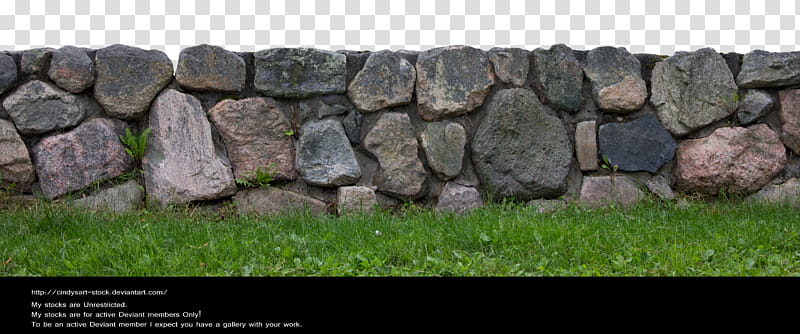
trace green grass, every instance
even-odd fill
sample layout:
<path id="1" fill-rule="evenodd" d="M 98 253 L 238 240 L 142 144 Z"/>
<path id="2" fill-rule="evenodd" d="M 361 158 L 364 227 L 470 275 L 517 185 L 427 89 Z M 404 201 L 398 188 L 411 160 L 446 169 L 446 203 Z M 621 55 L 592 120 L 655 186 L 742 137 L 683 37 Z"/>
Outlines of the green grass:
<path id="1" fill-rule="evenodd" d="M 0 211 L 0 261 L 0 275 L 47 276 L 455 276 L 794 276 L 800 274 L 800 220 L 795 209 L 778 206 L 750 206 L 735 202 L 695 203 L 682 207 L 669 203 L 651 203 L 627 210 L 609 208 L 592 210 L 574 207 L 552 214 L 538 214 L 532 209 L 512 204 L 496 204 L 463 216 L 441 214 L 410 208 L 394 213 L 315 218 L 302 215 L 291 217 L 262 217 L 240 216 L 229 210 L 220 214 L 188 209 L 159 212 L 137 212 L 118 216 L 67 208 L 57 203 L 38 203 L 28 207 Z"/>

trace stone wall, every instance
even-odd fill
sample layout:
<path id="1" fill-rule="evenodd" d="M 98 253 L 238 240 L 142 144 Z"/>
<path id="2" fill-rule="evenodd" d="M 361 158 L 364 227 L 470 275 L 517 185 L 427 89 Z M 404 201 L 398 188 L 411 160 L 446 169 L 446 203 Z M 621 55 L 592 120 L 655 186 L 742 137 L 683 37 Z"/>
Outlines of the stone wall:
<path id="1" fill-rule="evenodd" d="M 596 205 L 607 204 L 630 205 L 647 196 L 671 200 L 676 192 L 701 195 L 740 194 L 759 199 L 782 199 L 798 189 L 800 134 L 800 52 L 772 53 L 758 50 L 745 54 L 721 54 L 709 48 L 666 56 L 630 53 L 623 48 L 603 47 L 583 52 L 561 45 L 533 50 L 495 48 L 487 51 L 465 46 L 442 47 L 424 51 L 335 52 L 305 48 L 278 48 L 238 54 L 205 44 L 182 50 L 175 72 L 165 53 L 119 45 L 94 50 L 71 47 L 0 53 L 0 169 L 3 186 L 96 209 L 126 210 L 147 205 L 162 206 L 230 200 L 243 212 L 267 214 L 298 208 L 341 213 L 381 206 L 392 207 L 411 201 L 440 210 L 462 212 L 491 201 L 506 199 L 525 201 L 547 210 L 567 201 Z M 134 161 L 119 138 L 128 128 L 135 134 L 150 128 L 143 159 Z M 246 188 L 244 181 L 258 170 L 271 172 L 274 181 L 269 188 Z"/>

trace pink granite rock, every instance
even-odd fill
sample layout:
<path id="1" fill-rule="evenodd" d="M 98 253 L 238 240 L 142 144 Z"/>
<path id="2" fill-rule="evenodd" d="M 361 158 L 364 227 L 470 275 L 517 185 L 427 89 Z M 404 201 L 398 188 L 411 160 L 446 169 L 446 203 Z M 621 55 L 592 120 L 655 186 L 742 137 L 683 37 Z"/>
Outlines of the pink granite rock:
<path id="1" fill-rule="evenodd" d="M 740 194 L 756 192 L 782 171 L 787 161 L 786 151 L 777 134 L 765 124 L 759 124 L 748 128 L 736 127 L 719 128 L 707 137 L 683 141 L 679 145 L 676 154 L 676 164 L 673 172 L 676 178 L 676 186 L 681 190 L 703 194 L 714 195 L 722 191 L 731 194 Z"/>
<path id="2" fill-rule="evenodd" d="M 619 205 L 623 207 L 629 207 L 634 205 L 640 200 L 644 198 L 645 194 L 633 180 L 633 179 L 624 175 L 616 175 L 612 176 L 606 176 L 584 177 L 580 192 L 579 203 L 591 206 L 603 206 L 611 204 Z"/>
<path id="3" fill-rule="evenodd" d="M 370 187 L 360 186 L 346 186 L 337 188 L 337 211 L 339 215 L 350 213 L 355 213 L 359 212 L 370 213 L 374 212 L 374 208 L 377 204 L 377 198 L 374 189 Z"/>
<path id="4" fill-rule="evenodd" d="M 585 121 L 577 123 L 576 127 L 575 138 L 575 148 L 577 157 L 581 171 L 593 171 L 598 169 L 597 156 L 598 151 L 596 129 L 596 121 Z"/>
<path id="5" fill-rule="evenodd" d="M 779 118 L 782 124 L 782 133 L 780 137 L 783 143 L 795 153 L 800 154 L 800 89 L 789 89 L 779 91 L 780 107 L 778 113 Z"/>

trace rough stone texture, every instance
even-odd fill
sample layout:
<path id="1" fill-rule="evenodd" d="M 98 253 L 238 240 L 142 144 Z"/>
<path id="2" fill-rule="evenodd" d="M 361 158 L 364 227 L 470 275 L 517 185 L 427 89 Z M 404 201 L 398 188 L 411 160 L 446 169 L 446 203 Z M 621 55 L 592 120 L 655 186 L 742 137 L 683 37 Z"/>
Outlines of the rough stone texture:
<path id="1" fill-rule="evenodd" d="M 10 90 L 16 84 L 17 76 L 17 67 L 12 57 L 4 54 L 0 54 L 0 94 Z"/>
<path id="2" fill-rule="evenodd" d="M 800 156 L 790 154 L 786 164 L 782 173 L 777 177 L 770 181 L 771 184 L 780 184 L 785 182 L 792 178 L 800 178 Z"/>
<path id="3" fill-rule="evenodd" d="M 526 202 L 526 206 L 533 207 L 536 209 L 537 213 L 553 213 L 561 209 L 566 208 L 566 201 L 559 199 L 546 200 L 548 199 L 537 199 Z"/>
<path id="4" fill-rule="evenodd" d="M 800 89 L 793 89 L 789 90 L 781 90 L 779 93 L 780 107 L 779 105 L 778 115 L 781 125 L 782 132 L 780 137 L 783 143 L 788 147 L 796 154 L 800 154 Z"/>
<path id="5" fill-rule="evenodd" d="M 599 109 L 609 111 L 628 112 L 640 109 L 646 100 L 648 94 L 645 82 L 641 77 L 641 66 L 638 59 L 629 53 L 625 48 L 599 47 L 587 52 L 587 64 L 584 69 L 584 74 L 591 81 L 593 97 Z"/>
<path id="6" fill-rule="evenodd" d="M 54 130 L 75 126 L 85 119 L 87 113 L 92 107 L 93 102 L 89 97 L 82 95 L 74 95 L 50 84 L 35 79 L 19 87 L 14 91 L 3 101 L 3 105 L 21 133 L 26 134 L 39 134 Z"/>
<path id="7" fill-rule="evenodd" d="M 428 165 L 441 179 L 446 180 L 454 178 L 460 173 L 467 140 L 465 128 L 457 122 L 434 122 L 426 123 L 424 129 L 420 135 L 420 141 L 427 158 Z"/>
<path id="8" fill-rule="evenodd" d="M 297 157 L 297 168 L 301 177 L 309 184 L 328 187 L 355 184 L 361 176 L 361 170 L 350 145 L 343 127 L 340 122 L 332 119 L 308 122 L 302 126 Z"/>
<path id="9" fill-rule="evenodd" d="M 109 180 L 121 175 L 133 169 L 134 163 L 130 156 L 126 153 L 125 148 L 120 141 L 119 137 L 127 126 L 124 122 L 118 120 L 97 118 L 87 121 L 73 130 L 63 134 L 43 138 L 33 147 L 32 152 L 41 189 L 46 196 L 52 199 L 68 193 L 82 189 L 96 182 Z"/>
<path id="10" fill-rule="evenodd" d="M 175 79 L 182 88 L 194 91 L 239 92 L 245 88 L 246 68 L 244 59 L 236 54 L 217 46 L 203 44 L 183 49 L 180 53 L 175 75 Z"/>
<path id="11" fill-rule="evenodd" d="M 640 73 L 641 77 L 645 82 L 647 87 L 648 95 L 651 89 L 651 85 L 652 71 L 654 70 L 656 63 L 660 62 L 664 60 L 661 56 L 653 54 L 636 54 L 634 55 L 640 63 Z"/>
<path id="12" fill-rule="evenodd" d="M 348 138 L 353 145 L 358 145 L 361 141 L 361 127 L 363 122 L 361 113 L 354 111 L 349 111 L 345 118 L 341 121 L 344 128 Z"/>
<path id="13" fill-rule="evenodd" d="M 346 55 L 329 51 L 310 48 L 274 48 L 259 51 L 254 54 L 255 60 L 255 90 L 263 95 L 276 97 L 303 98 L 318 95 L 341 93 L 346 92 Z"/>
<path id="14" fill-rule="evenodd" d="M 184 94 L 172 89 L 165 89 L 154 101 L 150 110 L 148 127 L 152 129 L 150 134 L 142 163 L 148 197 L 156 201 L 158 205 L 165 207 L 171 204 L 186 203 L 193 201 L 218 199 L 236 193 L 236 187 L 230 163 L 222 147 L 213 138 L 211 126 L 199 101 L 191 95 Z"/>
<path id="15" fill-rule="evenodd" d="M 533 92 L 526 89 L 507 89 L 498 91 L 486 107 L 487 115 L 478 127 L 471 142 L 472 160 L 483 185 L 498 198 L 515 198 L 527 201 L 536 198 L 561 196 L 566 190 L 566 180 L 572 159 L 572 148 L 565 128 L 558 117 L 551 114 L 552 110 L 541 104 Z"/>
<path id="16" fill-rule="evenodd" d="M 50 64 L 54 50 L 56 49 L 50 48 L 37 48 L 23 51 L 20 60 L 20 67 L 23 74 L 46 74 L 44 72 Z"/>
<path id="17" fill-rule="evenodd" d="M 12 123 L 6 120 L 0 120 L 0 188 L 6 188 L 13 183 L 16 190 L 29 191 L 35 179 L 35 168 L 31 161 L 28 149 Z"/>
<path id="18" fill-rule="evenodd" d="M 644 198 L 645 194 L 639 187 L 634 180 L 624 175 L 616 175 L 614 176 L 595 176 L 585 177 L 582 184 L 579 203 L 590 206 L 597 207 L 611 205 L 617 205 L 623 207 L 629 207 L 634 205 Z"/>
<path id="19" fill-rule="evenodd" d="M 791 178 L 782 184 L 776 185 L 769 184 L 756 193 L 750 196 L 746 200 L 746 202 L 755 202 L 779 204 L 787 204 L 796 207 L 800 206 L 800 179 L 796 178 Z"/>
<path id="20" fill-rule="evenodd" d="M 529 55 L 529 51 L 519 48 L 492 48 L 488 53 L 488 57 L 492 64 L 496 75 L 502 82 L 509 83 L 515 86 L 520 87 L 524 85 L 527 79 L 530 65 Z"/>
<path id="21" fill-rule="evenodd" d="M 751 89 L 753 90 L 746 90 L 741 97 L 741 101 L 737 111 L 737 116 L 741 124 L 749 124 L 769 113 L 772 109 L 774 105 L 774 100 L 768 92 L 761 90 Z"/>
<path id="22" fill-rule="evenodd" d="M 337 213 L 341 215 L 349 213 L 354 213 L 361 212 L 369 214 L 374 212 L 374 207 L 378 204 L 375 192 L 372 188 L 361 186 L 347 186 L 345 187 L 339 187 L 337 190 L 336 204 L 337 202 Z"/>
<path id="23" fill-rule="evenodd" d="M 762 50 L 754 50 L 744 55 L 741 70 L 737 78 L 738 84 L 743 88 L 779 87 L 800 84 L 800 52 L 770 52 Z"/>
<path id="24" fill-rule="evenodd" d="M 418 145 L 409 116 L 405 113 L 385 112 L 381 116 L 364 139 L 363 144 L 366 149 L 378 159 L 380 167 L 373 179 L 381 192 L 403 199 L 415 199 L 423 195 L 427 174 L 418 156 Z"/>
<path id="25" fill-rule="evenodd" d="M 431 121 L 467 113 L 481 106 L 489 93 L 495 79 L 489 60 L 484 51 L 467 46 L 450 46 L 431 49 L 420 53 L 416 65 L 417 80 L 416 85 L 417 105 L 417 112 L 424 120 Z"/>
<path id="26" fill-rule="evenodd" d="M 722 55 L 726 62 L 734 78 L 738 77 L 738 76 L 741 71 L 741 65 L 743 61 L 743 55 L 738 53 L 733 52 L 731 53 L 726 53 Z"/>
<path id="27" fill-rule="evenodd" d="M 136 210 L 142 202 L 144 198 L 144 193 L 138 183 L 134 179 L 124 183 L 101 191 L 97 193 L 72 201 L 73 205 L 92 210 L 96 210 L 109 211 L 119 213 L 127 211 Z"/>
<path id="28" fill-rule="evenodd" d="M 298 104 L 298 108 L 295 109 L 294 121 L 299 125 L 303 124 L 310 121 L 319 120 L 331 116 L 346 115 L 348 112 L 357 110 L 348 99 L 346 95 L 338 94 L 332 95 L 315 96 L 310 98 L 301 100 Z"/>
<path id="29" fill-rule="evenodd" d="M 674 193 L 665 177 L 661 175 L 657 175 L 649 179 L 646 183 L 645 183 L 649 191 L 656 195 L 661 199 L 666 200 L 670 200 L 674 199 Z"/>
<path id="30" fill-rule="evenodd" d="M 483 206 L 483 202 L 477 189 L 473 187 L 469 187 L 458 184 L 454 182 L 447 182 L 439 194 L 435 208 L 436 211 L 451 212 L 461 214 L 466 213 L 472 210 Z"/>
<path id="31" fill-rule="evenodd" d="M 287 136 L 284 132 L 294 128 L 281 111 L 283 107 L 279 102 L 271 98 L 249 98 L 239 100 L 227 99 L 220 102 L 209 110 L 210 120 L 214 123 L 222 138 L 236 178 L 244 179 L 259 168 L 265 170 L 272 168 L 274 180 L 292 180 L 296 178 L 295 163 L 295 150 L 292 136 Z"/>
<path id="32" fill-rule="evenodd" d="M 758 124 L 747 128 L 737 127 L 719 128 L 706 138 L 687 140 L 680 143 L 676 155 L 676 164 L 673 171 L 676 178 L 676 186 L 682 190 L 704 194 L 715 195 L 722 191 L 731 194 L 742 194 L 756 191 L 765 185 L 782 171 L 787 161 L 785 149 L 777 135 L 765 124 Z"/>
<path id="33" fill-rule="evenodd" d="M 531 58 L 530 69 L 534 75 L 533 87 L 545 103 L 554 108 L 573 112 L 578 111 L 584 106 L 582 91 L 584 73 L 581 64 L 575 57 L 571 49 L 563 44 L 558 44 L 553 46 L 548 50 L 537 48 L 530 53 Z"/>
<path id="34" fill-rule="evenodd" d="M 357 74 L 363 67 L 372 52 L 368 51 L 340 50 L 336 52 L 346 56 L 346 86 L 349 86 Z"/>
<path id="35" fill-rule="evenodd" d="M 90 87 L 94 84 L 95 76 L 95 70 L 93 61 L 88 56 L 84 50 L 73 46 L 65 46 L 54 52 L 52 58 L 48 75 L 53 82 L 60 87 L 72 93 L 79 93 Z"/>
<path id="36" fill-rule="evenodd" d="M 394 52 L 387 50 L 382 50 L 371 54 L 362 69 L 355 77 L 348 87 L 347 94 L 350 99 L 359 110 L 370 112 L 398 105 L 409 103 L 412 99 L 416 77 L 414 66 Z"/>
<path id="37" fill-rule="evenodd" d="M 238 211 L 242 214 L 267 215 L 288 215 L 305 213 L 306 209 L 310 214 L 319 215 L 326 213 L 326 203 L 316 199 L 293 192 L 273 187 L 266 188 L 246 189 L 237 192 L 234 198 Z"/>
<path id="38" fill-rule="evenodd" d="M 671 133 L 677 136 L 682 136 L 692 131 L 728 116 L 736 110 L 734 95 L 738 93 L 738 88 L 728 67 L 722 57 L 711 48 L 705 48 L 692 52 L 677 52 L 672 56 L 661 62 L 657 63 L 653 72 L 651 102 L 656 109 L 659 120 Z"/>
<path id="39" fill-rule="evenodd" d="M 134 47 L 116 44 L 97 51 L 95 58 L 96 76 L 94 88 L 94 96 L 103 107 L 109 116 L 129 120 L 142 118 L 159 92 L 172 81 L 173 67 L 172 63 L 166 54 L 158 50 L 145 50 Z"/>
<path id="40" fill-rule="evenodd" d="M 576 126 L 575 136 L 576 154 L 581 171 L 594 171 L 598 169 L 597 158 L 598 154 L 596 128 L 596 121 L 584 121 L 578 123 Z"/>
<path id="41" fill-rule="evenodd" d="M 646 171 L 654 173 L 662 166 L 673 158 L 677 145 L 675 141 L 665 128 L 659 122 L 654 115 L 649 114 L 630 122 L 624 123 L 607 123 L 600 126 L 599 131 L 599 155 L 606 157 L 611 165 L 617 165 L 620 171 Z"/>

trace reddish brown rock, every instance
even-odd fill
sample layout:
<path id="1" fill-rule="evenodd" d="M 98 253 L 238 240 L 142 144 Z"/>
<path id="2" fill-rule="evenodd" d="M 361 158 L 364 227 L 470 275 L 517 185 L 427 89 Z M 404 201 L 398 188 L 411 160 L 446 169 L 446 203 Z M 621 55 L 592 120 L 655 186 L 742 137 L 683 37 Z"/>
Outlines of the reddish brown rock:
<path id="1" fill-rule="evenodd" d="M 765 185 L 782 171 L 787 161 L 785 149 L 778 136 L 765 124 L 760 124 L 747 128 L 737 127 L 719 128 L 706 138 L 687 140 L 680 143 L 676 155 L 676 164 L 673 172 L 676 178 L 676 185 L 679 189 L 702 194 L 715 195 L 723 191 L 729 194 L 742 194 L 755 192 Z"/>
<path id="2" fill-rule="evenodd" d="M 23 141 L 14 126 L 10 121 L 0 119 L 0 188 L 7 188 L 13 183 L 16 190 L 28 191 L 35 179 L 35 168 L 31 161 L 29 153 Z"/>
<path id="3" fill-rule="evenodd" d="M 639 61 L 624 48 L 600 47 L 587 52 L 587 64 L 584 69 L 585 74 L 592 84 L 593 97 L 599 108 L 607 111 L 628 112 L 641 108 L 647 97 L 647 91 L 645 82 L 641 77 L 640 70 L 641 66 Z"/>
<path id="4" fill-rule="evenodd" d="M 278 180 L 294 180 L 297 174 L 295 170 L 295 150 L 292 136 L 287 136 L 285 132 L 294 128 L 282 112 L 283 106 L 277 101 L 271 98 L 249 98 L 240 100 L 227 99 L 220 102 L 209 110 L 210 118 L 219 131 L 225 145 L 236 178 L 243 178 L 259 168 L 265 169 L 274 164 L 274 178 Z"/>
<path id="5" fill-rule="evenodd" d="M 133 169 L 134 163 L 131 157 L 127 154 L 119 138 L 125 132 L 126 124 L 118 120 L 97 118 L 85 122 L 75 129 L 69 132 L 44 138 L 34 146 L 32 150 L 40 185 L 43 192 L 47 197 L 52 199 L 68 193 L 82 189 L 96 182 L 108 180 L 124 174 Z"/>
<path id="6" fill-rule="evenodd" d="M 634 180 L 624 175 L 584 177 L 580 192 L 579 203 L 591 206 L 604 206 L 612 204 L 624 207 L 628 207 L 632 206 L 645 197 L 645 194 L 635 182 Z"/>
<path id="7" fill-rule="evenodd" d="M 88 56 L 84 50 L 73 46 L 66 46 L 53 53 L 52 59 L 48 73 L 49 78 L 60 87 L 72 93 L 78 93 L 93 85 L 95 78 L 95 70 L 93 61 Z"/>
<path id="8" fill-rule="evenodd" d="M 370 213 L 374 212 L 374 208 L 377 204 L 377 198 L 374 190 L 370 187 L 358 186 L 346 186 L 337 188 L 337 210 L 339 215 L 358 212 Z"/>
<path id="9" fill-rule="evenodd" d="M 800 89 L 792 89 L 790 90 L 782 90 L 779 92 L 780 106 L 778 113 L 779 118 L 782 124 L 782 132 L 780 138 L 784 144 L 797 154 L 800 154 Z"/>
<path id="10" fill-rule="evenodd" d="M 234 198 L 238 211 L 242 214 L 265 215 L 281 215 L 302 214 L 306 212 L 316 215 L 320 215 L 326 213 L 326 203 L 316 199 L 289 191 L 273 187 L 265 188 L 245 189 L 237 192 Z"/>
<path id="11" fill-rule="evenodd" d="M 581 171 L 593 171 L 598 169 L 597 156 L 598 146 L 597 148 L 596 121 L 585 121 L 577 124 L 575 133 L 576 153 Z"/>

